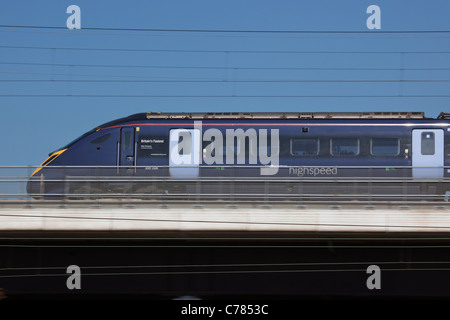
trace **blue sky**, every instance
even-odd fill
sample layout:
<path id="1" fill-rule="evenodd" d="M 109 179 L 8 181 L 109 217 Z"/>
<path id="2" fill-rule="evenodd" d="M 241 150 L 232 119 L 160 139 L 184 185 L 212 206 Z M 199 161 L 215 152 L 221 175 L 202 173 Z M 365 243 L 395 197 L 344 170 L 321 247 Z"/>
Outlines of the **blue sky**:
<path id="1" fill-rule="evenodd" d="M 174 112 L 204 112 L 271 111 L 302 112 L 325 111 L 425 111 L 427 116 L 435 117 L 442 111 L 448 111 L 449 95 L 450 63 L 450 33 L 402 34 L 382 33 L 366 29 L 367 7 L 374 4 L 381 8 L 381 31 L 450 30 L 450 2 L 445 0 L 427 1 L 369 1 L 357 0 L 287 1 L 242 0 L 90 1 L 81 0 L 61 1 L 17 1 L 0 2 L 0 25 L 66 27 L 67 6 L 74 4 L 81 8 L 81 30 L 8 28 L 0 27 L 0 129 L 2 149 L 1 165 L 39 165 L 49 153 L 99 124 L 134 113 L 151 111 Z M 96 31 L 82 28 L 102 28 L 189 29 L 213 30 L 336 31 L 364 31 L 364 33 L 243 33 Z"/>

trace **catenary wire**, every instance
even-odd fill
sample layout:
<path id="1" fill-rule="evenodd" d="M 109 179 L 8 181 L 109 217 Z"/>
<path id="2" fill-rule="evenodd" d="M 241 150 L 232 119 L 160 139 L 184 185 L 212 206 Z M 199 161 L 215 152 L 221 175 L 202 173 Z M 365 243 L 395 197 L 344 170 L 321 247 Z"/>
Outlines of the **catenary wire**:
<path id="1" fill-rule="evenodd" d="M 120 272 L 98 273 L 83 273 L 82 276 L 131 276 L 154 275 L 191 275 L 195 274 L 199 275 L 204 274 L 250 274 L 273 273 L 324 273 L 329 272 L 333 273 L 342 272 L 362 272 L 366 273 L 368 269 L 300 269 L 302 270 L 295 269 L 293 270 L 234 270 L 212 271 L 180 271 L 158 272 Z M 439 271 L 450 271 L 450 268 L 382 268 L 383 272 L 398 271 L 430 271 L 434 272 Z M 63 276 L 67 277 L 67 273 L 51 274 L 46 274 L 39 273 L 35 274 L 4 275 L 0 275 L 0 278 L 14 278 L 37 277 L 46 277 Z"/>
<path id="2" fill-rule="evenodd" d="M 406 79 L 408 80 L 400 79 L 193 79 L 189 80 L 183 79 L 181 80 L 176 78 L 171 80 L 157 80 L 153 79 L 141 80 L 121 80 L 99 79 L 0 79 L 0 82 L 21 83 L 31 82 L 38 83 L 87 83 L 396 83 L 400 82 L 405 83 L 446 83 L 450 82 L 450 79 Z"/>
<path id="3" fill-rule="evenodd" d="M 407 95 L 403 94 L 381 95 L 243 95 L 239 94 L 219 95 L 168 95 L 124 94 L 0 94 L 0 97 L 5 98 L 83 98 L 403 98 L 449 98 L 450 95 Z"/>
<path id="4" fill-rule="evenodd" d="M 297 262 L 275 263 L 236 263 L 214 264 L 185 264 L 163 265 L 113 265 L 91 266 L 82 265 L 82 269 L 140 269 L 149 268 L 147 269 L 156 268 L 208 268 L 231 267 L 281 267 L 304 266 L 336 266 L 359 265 L 400 265 L 405 264 L 409 265 L 420 264 L 450 264 L 450 261 L 353 261 L 355 262 L 350 261 L 346 262 Z M 0 271 L 13 271 L 36 270 L 42 271 L 43 270 L 66 270 L 68 266 L 38 266 L 34 267 L 12 267 L 0 268 Z"/>
<path id="5" fill-rule="evenodd" d="M 19 62 L 14 62 L 0 61 L 0 64 L 17 65 L 53 66 L 58 67 L 78 67 L 111 68 L 140 68 L 163 69 L 196 69 L 219 70 L 309 70 L 316 71 L 320 70 L 329 71 L 446 71 L 450 70 L 450 67 L 432 68 L 418 68 L 414 67 L 396 68 L 390 68 L 382 67 L 378 68 L 370 67 L 262 67 L 220 66 L 182 66 L 160 65 L 124 65 L 102 64 L 74 64 L 52 63 Z"/>
<path id="6" fill-rule="evenodd" d="M 193 82 L 313 82 L 381 82 L 436 82 L 450 82 L 450 79 L 299 79 L 291 78 L 283 79 L 255 78 L 245 78 L 241 79 L 229 78 L 209 78 L 203 77 L 199 78 L 166 76 L 149 76 L 127 75 L 90 74 L 68 73 L 34 72 L 10 71 L 0 71 L 0 74 L 29 75 L 43 75 L 71 77 L 107 77 L 133 79 L 139 79 L 137 80 L 121 80 L 99 79 L 53 79 L 0 79 L 1 82 L 81 82 L 137 82 Z"/>
<path id="7" fill-rule="evenodd" d="M 418 33 L 398 34 L 392 33 L 388 34 L 384 33 L 370 32 L 355 34 L 348 33 L 344 34 L 310 34 L 306 33 L 298 34 L 285 34 L 241 33 L 226 34 L 226 33 L 186 33 L 165 32 L 161 31 L 152 33 L 116 31 L 110 30 L 106 32 L 99 30 L 83 30 L 81 35 L 106 36 L 120 36 L 127 37 L 132 36 L 155 37 L 189 37 L 194 38 L 204 37 L 225 38 L 247 38 L 280 39 L 359 39 L 363 38 L 380 39 L 410 39 L 414 40 L 419 39 L 446 39 L 450 38 L 446 33 L 441 33 L 433 34 L 433 32 L 425 33 Z M 67 29 L 63 30 L 37 29 L 16 29 L 12 28 L 0 28 L 0 32 L 5 32 L 43 34 L 50 34 L 79 35 L 80 30 L 74 33 L 73 31 Z"/>
<path id="8" fill-rule="evenodd" d="M 102 237 L 24 237 L 0 237 L 0 241 L 3 240 L 69 240 L 96 240 L 100 241 L 105 240 L 181 240 L 179 241 L 188 240 L 235 240 L 258 240 L 256 241 L 265 240 L 271 240 L 275 241 L 282 240 L 309 240 L 338 241 L 342 240 L 361 241 L 368 241 L 372 240 L 383 241 L 415 241 L 419 240 L 421 241 L 425 240 L 429 241 L 444 240 L 450 240 L 450 237 L 424 237 L 420 236 L 414 237 L 381 237 L 383 238 L 375 237 L 356 237 L 352 235 L 348 237 L 322 237 L 318 238 L 304 237 L 253 237 L 249 238 L 235 237 L 138 237 L 140 238 L 132 237 L 106 237 L 102 235 Z"/>
<path id="9" fill-rule="evenodd" d="M 272 30 L 228 29 L 179 29 L 157 28 L 135 28 L 113 27 L 83 27 L 82 29 L 86 30 L 109 31 L 124 31 L 147 32 L 178 32 L 201 33 L 268 33 L 317 34 L 366 34 L 371 33 L 366 30 L 291 30 Z M 374 33 L 395 34 L 419 34 L 442 33 L 450 33 L 450 30 L 378 30 Z M 67 30 L 67 27 L 53 26 L 20 25 L 0 25 L 0 28 L 11 28 L 40 29 L 63 30 Z"/>
<path id="10" fill-rule="evenodd" d="M 7 49 L 22 49 L 45 50 L 57 50 L 80 51 L 108 51 L 131 52 L 161 52 L 184 53 L 213 53 L 228 54 L 232 53 L 241 54 L 450 54 L 450 51 L 343 51 L 335 50 L 337 51 L 311 50 L 223 50 L 179 49 L 160 49 L 126 48 L 99 48 L 77 47 L 58 47 L 36 46 L 24 46 L 0 45 L 0 48 Z"/>
<path id="11" fill-rule="evenodd" d="M 251 263 L 209 264 L 168 265 L 141 265 L 111 266 L 82 266 L 83 272 L 83 276 L 88 275 L 94 276 L 107 275 L 117 276 L 118 275 L 159 275 L 164 274 L 168 275 L 177 274 L 208 274 L 259 273 L 308 272 L 332 272 L 357 271 L 354 269 L 317 269 L 317 267 L 332 266 L 343 266 L 372 265 L 383 266 L 383 271 L 446 271 L 450 268 L 441 268 L 433 267 L 423 268 L 411 267 L 411 265 L 441 265 L 450 263 L 446 261 L 357 261 L 355 262 L 323 262 L 289 263 Z M 245 270 L 186 271 L 142 272 L 116 272 L 86 273 L 85 270 L 94 269 L 94 270 L 103 269 L 156 269 L 199 268 L 231 268 L 236 267 L 240 268 L 257 267 L 292 267 L 295 266 L 300 267 L 311 266 L 315 266 L 315 269 L 302 269 L 288 270 L 284 269 L 270 270 L 259 270 L 255 269 Z M 51 276 L 62 275 L 67 276 L 66 272 L 59 274 L 49 274 L 41 273 L 42 271 L 57 270 L 66 270 L 68 266 L 60 267 L 49 267 L 41 266 L 39 267 L 0 268 L 0 271 L 6 272 L 21 271 L 30 271 L 35 270 L 40 273 L 33 273 L 9 275 L 0 275 L 0 278 L 17 278 L 39 276 Z M 385 268 L 384 265 L 407 265 L 408 267 L 391 269 Z M 368 271 L 362 269 L 359 271 Z"/>
<path id="12" fill-rule="evenodd" d="M 8 244 L 0 244 L 0 247 L 7 248 L 87 248 L 107 248 L 111 249 L 124 248 L 160 248 L 169 249 L 179 248 L 202 249 L 206 248 L 223 249 L 256 249 L 260 248 L 269 249 L 329 249 L 330 247 L 338 249 L 439 249 L 450 248 L 450 245 L 373 245 L 369 244 L 365 245 L 339 245 L 333 244 L 331 247 L 329 244 L 325 245 L 243 245 L 239 244 L 235 245 L 188 245 L 184 244 L 176 245 L 116 245 L 112 244 L 104 245 L 80 245 L 76 244 L 68 245 L 52 245 L 30 244 L 15 244 L 12 243 Z"/>

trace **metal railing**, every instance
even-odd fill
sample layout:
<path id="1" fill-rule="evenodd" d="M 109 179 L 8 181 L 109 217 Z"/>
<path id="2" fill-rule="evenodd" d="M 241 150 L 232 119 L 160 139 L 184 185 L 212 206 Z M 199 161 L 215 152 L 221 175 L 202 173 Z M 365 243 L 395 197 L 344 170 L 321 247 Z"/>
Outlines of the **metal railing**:
<path id="1" fill-rule="evenodd" d="M 450 186 L 450 177 L 445 176 L 450 167 L 372 166 L 278 166 L 278 174 L 271 176 L 260 176 L 259 166 L 237 165 L 223 165 L 191 166 L 199 169 L 197 177 L 182 177 L 170 175 L 171 166 L 140 166 L 136 167 L 98 166 L 56 166 L 44 167 L 30 178 L 31 174 L 41 166 L 0 166 L 0 205 L 9 201 L 23 201 L 30 204 L 40 201 L 66 202 L 87 200 L 98 202 L 118 201 L 136 202 L 155 201 L 160 203 L 175 202 L 211 203 L 218 202 L 231 204 L 238 203 L 250 203 L 265 204 L 280 203 L 298 205 L 310 203 L 322 203 L 337 204 L 343 202 L 355 202 L 369 204 L 383 202 L 411 203 L 416 202 L 446 202 L 449 196 Z M 413 176 L 413 170 L 421 170 L 440 175 L 435 177 L 423 175 L 419 178 Z M 179 166 L 185 169 L 189 171 L 189 166 Z"/>

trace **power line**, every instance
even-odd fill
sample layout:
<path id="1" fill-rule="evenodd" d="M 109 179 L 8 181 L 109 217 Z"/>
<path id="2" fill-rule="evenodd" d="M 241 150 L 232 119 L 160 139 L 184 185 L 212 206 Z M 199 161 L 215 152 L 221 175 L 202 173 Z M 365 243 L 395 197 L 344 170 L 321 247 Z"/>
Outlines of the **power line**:
<path id="1" fill-rule="evenodd" d="M 68 76 L 72 77 L 75 76 L 79 76 L 86 77 L 84 76 L 93 77 L 108 77 L 129 78 L 142 78 L 146 79 L 151 78 L 174 78 L 172 77 L 168 77 L 154 76 L 150 77 L 146 76 L 130 75 L 123 75 L 93 74 L 82 74 L 66 73 L 44 72 L 33 72 L 11 71 L 0 71 L 0 73 L 9 74 L 31 75 L 41 75 L 62 76 Z M 191 79 L 193 78 L 189 78 L 187 79 Z"/>
<path id="2" fill-rule="evenodd" d="M 411 261 L 395 262 L 391 261 L 385 262 L 369 262 L 353 262 L 297 263 L 272 263 L 250 264 L 240 264 L 186 265 L 177 265 L 117 266 L 83 266 L 83 276 L 121 276 L 144 275 L 201 274 L 238 274 L 243 273 L 247 274 L 258 273 L 306 273 L 329 272 L 354 272 L 359 271 L 366 272 L 366 269 L 343 268 L 335 269 L 321 269 L 316 267 L 333 266 L 341 266 L 374 265 L 383 266 L 383 271 L 446 271 L 450 270 L 449 268 L 430 267 L 426 268 L 411 267 L 410 265 L 430 265 L 449 264 L 450 262 L 440 261 Z M 317 268 L 311 269 L 272 269 L 260 270 L 256 269 L 236 270 L 215 270 L 193 271 L 180 271 L 116 272 L 86 273 L 85 270 L 94 269 L 145 269 L 160 268 L 164 269 L 171 268 L 211 268 L 224 267 L 228 268 L 235 267 L 291 267 L 293 266 L 314 266 Z M 13 278 L 34 277 L 57 276 L 67 276 L 66 270 L 67 266 L 62 267 L 33 267 L 11 268 L 2 268 L 0 271 L 5 271 L 9 272 L 14 271 L 35 270 L 40 272 L 38 273 L 0 275 L 0 278 Z M 385 268 L 384 265 L 406 265 L 409 267 Z M 41 273 L 41 271 L 58 270 L 64 271 L 61 273 Z"/>
<path id="3" fill-rule="evenodd" d="M 206 80 L 132 80 L 98 80 L 100 79 L 92 80 L 78 80 L 60 79 L 56 80 L 44 79 L 9 79 L 11 80 L 0 79 L 0 82 L 14 82 L 23 83 L 27 82 L 44 83 L 55 83 L 59 82 L 64 83 L 396 83 L 400 82 L 405 83 L 448 83 L 450 80 L 445 79 L 443 80 L 422 80 L 418 79 L 410 80 L 370 80 L 359 79 L 355 80 L 346 80 L 338 79 L 340 80 L 314 79 L 287 79 L 281 80 L 259 79 L 229 80 L 225 79 L 219 80 L 212 79 Z"/>
<path id="4" fill-rule="evenodd" d="M 232 245 L 189 245 L 185 244 L 177 245 L 116 245 L 112 244 L 104 245 L 80 245 L 76 244 L 70 245 L 53 245 L 31 244 L 0 244 L 0 247 L 11 248 L 167 248 L 165 249 L 174 248 L 196 248 L 200 249 L 204 248 L 225 249 L 231 248 L 240 249 L 254 249 L 259 248 L 272 249 L 276 249 L 280 248 L 284 249 L 289 248 L 317 249 L 322 248 L 329 249 L 330 245 L 283 245 L 266 245 L 262 244 L 258 245 L 244 245 L 240 244 Z M 365 245 L 339 245 L 333 244 L 331 248 L 346 249 L 425 249 L 439 249 L 450 248 L 450 245 L 373 245 L 369 244 Z"/>
<path id="5" fill-rule="evenodd" d="M 393 95 L 395 94 L 389 95 L 232 95 L 234 94 L 226 95 L 147 95 L 115 94 L 0 94 L 0 97 L 7 98 L 81 98 L 449 98 L 450 95 Z"/>
<path id="6" fill-rule="evenodd" d="M 82 34 L 83 36 L 88 35 L 125 36 L 166 37 L 204 37 L 227 38 L 231 37 L 236 38 L 257 38 L 290 39 L 359 39 L 363 38 L 380 39 L 448 39 L 450 36 L 443 33 L 439 33 L 435 35 L 431 32 L 420 34 L 415 33 L 395 35 L 394 33 L 386 34 L 376 32 L 368 32 L 357 34 L 327 34 L 321 35 L 316 33 L 310 34 L 306 33 L 300 34 L 286 34 L 284 35 L 280 33 L 276 34 L 252 33 L 232 33 L 228 34 L 224 33 L 190 33 L 153 32 L 155 33 L 131 32 L 120 31 L 116 32 L 110 31 L 106 33 L 102 31 L 80 30 L 74 32 L 65 28 L 58 31 L 47 29 L 16 29 L 0 28 L 0 32 L 30 33 L 76 35 Z"/>
<path id="7" fill-rule="evenodd" d="M 114 265 L 92 266 L 83 266 L 82 270 L 95 269 L 135 269 L 168 268 L 172 269 L 181 268 L 211 268 L 234 267 L 281 267 L 304 266 L 337 266 L 360 265 L 399 265 L 406 264 L 410 265 L 425 264 L 450 264 L 450 261 L 356 261 L 352 262 L 298 262 L 276 263 L 236 263 L 214 264 L 187 264 L 165 265 Z M 0 271 L 6 271 L 41 270 L 66 270 L 68 266 L 39 266 L 35 267 L 12 267 L 0 268 Z"/>
<path id="8" fill-rule="evenodd" d="M 209 66 L 181 66 L 159 65 L 122 65 L 100 64 L 73 64 L 51 63 L 16 62 L 10 62 L 0 61 L 0 64 L 15 65 L 27 65 L 44 66 L 67 67 L 91 67 L 98 68 L 96 67 L 105 68 L 140 68 L 163 69 L 196 69 L 229 70 L 310 70 L 314 71 L 318 70 L 335 71 L 445 71 L 450 70 L 450 68 L 387 68 L 383 67 L 379 68 L 361 67 L 241 67 Z"/>
<path id="9" fill-rule="evenodd" d="M 145 32 L 169 32 L 192 33 L 264 33 L 287 34 L 422 34 L 445 33 L 450 33 L 450 30 L 378 30 L 374 31 L 360 30 L 266 30 L 222 29 L 178 29 L 156 28 L 138 28 L 104 27 L 84 27 L 80 30 L 111 31 L 122 31 Z M 67 30 L 67 27 L 49 26 L 12 25 L 0 25 L 0 28 L 36 29 Z"/>
<path id="10" fill-rule="evenodd" d="M 203 77 L 201 78 L 164 76 L 150 76 L 128 75 L 96 74 L 63 73 L 47 72 L 33 72 L 11 71 L 0 71 L 0 74 L 39 75 L 43 75 L 73 77 L 103 77 L 126 78 L 137 78 L 141 80 L 121 80 L 99 79 L 32 79 L 0 79 L 1 82 L 137 82 L 135 83 L 144 82 L 212 82 L 221 82 L 225 83 L 236 82 L 316 82 L 441 82 L 445 83 L 450 81 L 450 79 L 277 79 L 255 78 L 250 78 L 238 79 L 234 77 L 210 78 Z"/>
<path id="11" fill-rule="evenodd" d="M 419 79 L 405 80 L 401 79 L 395 80 L 382 79 L 378 80 L 368 79 L 352 79 L 348 80 L 340 79 L 332 80 L 334 79 L 238 79 L 234 80 L 222 79 L 208 79 L 198 80 L 194 79 L 190 80 L 180 80 L 176 79 L 172 80 L 116 80 L 94 79 L 87 80 L 87 79 L 80 80 L 76 79 L 0 79 L 0 82 L 11 82 L 24 83 L 28 82 L 43 83 L 58 83 L 56 82 L 65 83 L 399 83 L 397 82 L 406 83 L 448 83 L 450 80 L 446 79 L 441 80 L 429 79 Z"/>
<path id="12" fill-rule="evenodd" d="M 363 268 L 364 269 L 309 269 L 277 270 L 234 270 L 212 271 L 185 271 L 153 272 L 117 272 L 95 273 L 83 273 L 83 276 L 131 276 L 154 275 L 191 275 L 195 274 L 199 275 L 204 274 L 246 274 L 277 273 L 324 273 L 331 272 L 329 273 L 348 272 L 365 272 L 368 270 Z M 450 268 L 384 268 L 382 272 L 405 271 L 434 271 L 432 272 L 441 271 L 450 271 Z M 63 276 L 68 277 L 67 273 L 51 274 L 37 273 L 39 274 L 2 275 L 0 278 L 14 278 L 37 277 L 48 277 Z"/>
<path id="13" fill-rule="evenodd" d="M 252 241 L 270 240 L 271 241 L 290 241 L 294 240 L 315 241 L 319 240 L 322 241 L 371 241 L 375 240 L 380 242 L 389 241 L 397 241 L 401 242 L 408 241 L 425 241 L 450 240 L 450 237 L 424 237 L 420 236 L 412 237 L 356 237 L 353 235 L 348 236 L 334 237 L 293 237 L 289 236 L 283 237 L 207 237 L 129 237 L 103 237 L 34 237 L 0 237 L 0 241 L 5 240 L 11 241 L 12 240 L 31 240 L 35 241 L 38 240 L 43 241 L 66 240 L 82 240 L 80 241 L 89 240 L 99 241 L 110 240 L 159 240 L 176 240 L 183 241 L 188 240 L 192 241 L 194 240 L 209 241 L 213 240 L 218 241 L 224 240 L 231 241 L 241 240 Z"/>
<path id="14" fill-rule="evenodd" d="M 69 47 L 56 47 L 34 46 L 22 46 L 0 45 L 0 48 L 11 49 L 24 49 L 47 50 L 57 50 L 80 51 L 110 51 L 133 52 L 161 52 L 184 53 L 216 53 L 227 54 L 231 53 L 246 54 L 449 54 L 450 51 L 330 51 L 286 50 L 205 50 L 183 49 L 149 49 L 127 48 L 91 48 Z"/>

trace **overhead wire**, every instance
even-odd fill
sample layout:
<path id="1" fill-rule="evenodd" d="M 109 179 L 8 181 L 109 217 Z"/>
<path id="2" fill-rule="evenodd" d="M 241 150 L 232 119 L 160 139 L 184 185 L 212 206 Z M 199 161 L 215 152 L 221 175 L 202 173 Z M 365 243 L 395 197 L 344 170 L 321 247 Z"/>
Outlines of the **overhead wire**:
<path id="1" fill-rule="evenodd" d="M 123 248 L 161 248 L 168 249 L 179 248 L 202 249 L 206 248 L 223 249 L 255 249 L 259 248 L 270 249 L 328 249 L 331 247 L 337 249 L 441 249 L 450 248 L 450 245 L 373 245 L 369 244 L 363 245 L 336 245 L 334 244 L 330 246 L 330 244 L 324 245 L 244 245 L 240 244 L 232 245 L 186 245 L 188 244 L 180 245 L 116 245 L 112 244 L 104 245 L 81 245 L 77 244 L 69 245 L 57 245 L 25 244 L 0 244 L 0 247 L 7 248 L 108 248 L 112 249 Z"/>
<path id="2" fill-rule="evenodd" d="M 67 94 L 0 94 L 0 97 L 7 98 L 69 98 L 67 97 L 76 98 L 328 98 L 326 99 L 335 98 L 394 98 L 398 99 L 411 98 L 449 98 L 450 95 L 441 94 L 439 95 L 427 95 L 417 94 L 413 95 L 405 94 L 393 94 L 389 95 L 385 94 L 381 95 L 245 95 L 239 94 L 217 95 L 167 95 L 157 94 L 153 95 L 149 94 L 73 94 L 69 93 Z"/>
<path id="3" fill-rule="evenodd" d="M 100 241 L 105 240 L 155 240 L 159 241 L 162 240 L 178 240 L 182 241 L 189 240 L 205 240 L 209 241 L 214 240 L 214 241 L 231 240 L 235 241 L 238 240 L 249 240 L 256 241 L 267 240 L 276 241 L 280 240 L 285 241 L 300 240 L 309 241 L 314 240 L 329 241 L 370 241 L 374 240 L 379 241 L 433 241 L 450 240 L 450 237 L 445 237 L 439 236 L 435 237 L 419 236 L 413 237 L 409 236 L 405 237 L 364 237 L 352 235 L 337 237 L 293 237 L 289 236 L 283 237 L 237 237 L 233 236 L 227 237 L 211 237 L 207 236 L 203 237 L 145 237 L 139 236 L 138 238 L 134 237 L 114 237 L 102 235 L 101 237 L 37 237 L 33 236 L 25 237 L 0 237 L 0 241 L 5 240 L 9 241 L 14 240 L 22 241 L 23 240 L 38 240 L 43 241 L 66 240 L 78 240 L 82 241 L 89 240 L 96 240 Z"/>
<path id="4" fill-rule="evenodd" d="M 82 270 L 91 269 L 142 269 L 146 268 L 150 269 L 155 268 L 168 268 L 172 269 L 181 268 L 207 268 L 230 267 L 281 267 L 304 266 L 314 266 L 318 267 L 327 266 L 337 266 L 360 265 L 400 265 L 405 264 L 410 265 L 425 264 L 450 264 L 450 261 L 349 261 L 345 262 L 296 262 L 274 263 L 235 263 L 213 264 L 176 264 L 168 265 L 170 264 L 160 265 L 105 265 L 89 266 L 83 265 Z M 21 271 L 36 270 L 40 271 L 47 270 L 66 270 L 68 266 L 36 266 L 34 267 L 8 267 L 0 268 L 1 272 L 10 271 Z"/>
<path id="5" fill-rule="evenodd" d="M 72 83 L 93 82 L 102 82 L 106 83 L 121 82 L 133 82 L 137 83 L 142 82 L 159 82 L 163 83 L 176 82 L 211 82 L 224 83 L 267 82 L 330 83 L 336 83 L 340 82 L 345 83 L 420 83 L 443 83 L 450 82 L 448 79 L 346 79 L 236 79 L 226 78 L 222 79 L 158 80 L 124 81 L 112 80 L 49 79 L 11 79 L 10 82 L 68 82 Z M 407 95 L 403 94 L 393 95 L 328 95 L 324 96 L 316 95 L 239 95 L 235 94 L 225 95 L 117 95 L 98 94 L 96 95 L 82 94 L 68 94 L 64 95 L 52 94 L 43 94 L 39 95 L 31 94 L 5 94 L 0 97 L 45 98 L 81 97 L 88 98 L 115 98 L 119 97 L 128 98 L 225 98 L 229 97 L 238 98 L 399 98 L 448 98 L 448 95 Z M 127 51 L 144 52 L 217 53 L 235 53 L 296 54 L 407 54 L 446 54 L 450 53 L 449 51 L 303 51 L 263 50 L 202 50 L 168 49 L 144 49 L 122 48 L 93 48 L 25 46 L 0 46 L 0 48 L 32 49 L 72 50 L 105 51 Z M 271 70 L 277 69 L 282 70 L 282 68 L 248 68 L 242 67 L 238 68 L 228 67 L 156 66 L 139 66 L 150 68 L 176 68 L 231 69 L 235 70 L 244 69 L 248 70 L 252 69 Z M 376 68 L 284 68 L 292 70 L 320 70 L 381 70 Z M 398 70 L 403 72 L 407 69 L 401 68 L 384 68 L 384 70 Z M 428 70 L 446 70 L 449 68 L 432 68 Z M 412 68 L 408 70 L 425 70 L 428 68 Z M 95 76 L 91 75 L 71 74 L 70 76 Z M 102 67 L 119 67 L 111 65 L 102 65 Z M 138 76 L 128 76 L 122 75 L 116 77 L 140 77 Z M 128 68 L 133 66 L 119 65 L 121 67 Z M 1 79 L 0 82 L 7 82 L 9 79 Z M 79 66 L 95 66 L 85 64 Z M 105 75 L 108 77 L 114 77 L 114 75 Z M 68 74 L 54 74 L 52 76 Z M 52 65 L 50 64 L 40 64 L 43 65 Z"/>
<path id="6" fill-rule="evenodd" d="M 220 274 L 224 275 L 229 274 L 246 274 L 277 273 L 328 273 L 351 272 L 367 272 L 367 268 L 352 268 L 330 269 L 321 269 L 316 268 L 312 269 L 277 269 L 255 270 L 214 270 L 192 271 L 170 271 L 128 272 L 105 272 L 89 273 L 83 272 L 81 276 L 132 276 L 155 275 L 197 275 Z M 0 275 L 2 279 L 11 278 L 40 277 L 68 276 L 67 272 L 57 273 L 44 273 L 38 272 L 36 273 L 14 274 L 4 275 Z M 382 272 L 403 271 L 411 272 L 416 271 L 426 271 L 430 272 L 443 271 L 450 271 L 450 268 L 428 267 L 429 268 L 407 267 L 401 268 L 383 268 Z M 363 265 L 369 265 L 365 263 Z"/>
<path id="7" fill-rule="evenodd" d="M 355 34 L 346 33 L 340 34 L 333 34 L 327 35 L 326 33 L 318 34 L 305 33 L 299 34 L 288 34 L 240 33 L 227 34 L 225 33 L 186 33 L 166 32 L 160 31 L 151 33 L 118 31 L 109 30 L 90 30 L 80 29 L 75 32 L 67 29 L 63 29 L 58 31 L 46 29 L 19 29 L 11 27 L 11 29 L 6 28 L 0 29 L 0 32 L 5 32 L 43 34 L 56 34 L 77 36 L 78 35 L 101 36 L 128 37 L 132 36 L 151 37 L 159 37 L 208 38 L 245 38 L 268 39 L 360 39 L 364 38 L 377 39 L 410 39 L 414 40 L 419 39 L 449 39 L 450 36 L 445 33 L 439 33 L 435 34 L 432 32 L 427 33 L 389 34 L 370 32 Z"/>
<path id="8" fill-rule="evenodd" d="M 21 83 L 45 83 L 153 83 L 209 83 L 342 83 L 445 83 L 450 82 L 448 79 L 402 79 L 385 79 L 238 79 L 237 77 L 207 78 L 151 77 L 124 75 L 102 75 L 102 77 L 145 78 L 145 80 L 111 80 L 97 79 L 93 80 L 81 79 L 0 79 L 0 82 Z M 0 45 L 0 49 L 58 50 L 71 51 L 143 52 L 166 53 L 189 53 L 250 54 L 347 54 L 379 54 L 416 54 L 420 55 L 427 54 L 449 54 L 450 51 L 406 51 L 340 50 L 329 51 L 325 50 L 223 50 L 187 49 L 119 48 L 66 47 L 44 46 L 28 46 Z M 1 98 L 155 98 L 309 98 L 313 99 L 332 98 L 439 98 L 446 98 L 450 96 L 445 94 L 430 95 L 426 94 L 410 94 L 352 95 L 257 95 L 235 94 L 234 92 L 228 95 L 206 95 L 200 94 L 182 95 L 123 94 L 0 94 Z M 409 70 L 424 71 L 450 70 L 450 68 L 356 68 L 296 67 L 292 68 L 284 67 L 236 67 L 226 66 L 222 67 L 212 66 L 149 66 L 141 65 L 129 66 L 125 65 L 65 64 L 57 63 L 1 62 L 0 64 L 21 65 L 45 65 L 49 66 L 125 68 L 192 69 L 242 70 L 303 70 L 352 71 L 387 70 L 404 72 Z M 356 35 L 354 34 L 367 35 L 368 31 L 345 31 L 325 30 L 321 31 L 295 30 L 239 30 L 185 29 L 131 28 L 113 28 L 87 27 L 82 30 L 115 32 L 132 31 L 150 33 L 176 33 L 243 34 L 304 34 L 308 35 L 327 34 L 332 36 L 342 34 Z M 378 30 L 372 34 L 383 34 L 387 35 L 402 34 L 414 35 L 423 34 L 449 34 L 450 30 L 415 30 L 385 31 Z M 64 27 L 15 25 L 0 25 L 0 29 L 41 30 L 68 30 Z M 52 73 L 51 76 L 87 76 L 92 77 L 96 75 L 84 74 L 70 74 Z M 17 72 L 2 71 L 2 73 L 21 74 Z M 39 73 L 23 72 L 22 74 L 37 74 Z M 166 80 L 158 80 L 162 78 Z"/>
<path id="9" fill-rule="evenodd" d="M 374 31 L 352 30 L 258 30 L 228 29 L 184 29 L 150 28 L 90 27 L 84 27 L 76 31 L 70 30 L 66 27 L 56 26 L 4 25 L 0 25 L 0 32 L 30 33 L 53 34 L 61 34 L 75 36 L 79 35 L 110 36 L 117 36 L 172 37 L 190 37 L 239 38 L 267 38 L 284 39 L 288 38 L 301 39 L 322 39 L 326 38 L 337 39 L 358 39 L 362 38 L 379 39 L 446 39 L 450 38 L 449 34 L 450 30 L 378 30 Z"/>
<path id="10" fill-rule="evenodd" d="M 160 49 L 138 48 L 99 48 L 77 47 L 28 46 L 0 45 L 0 48 L 7 49 L 21 49 L 44 50 L 56 50 L 79 51 L 108 51 L 131 52 L 161 52 L 184 53 L 215 53 L 228 54 L 232 53 L 243 54 L 450 54 L 450 51 L 374 51 L 354 51 L 350 50 L 346 51 L 334 50 L 336 51 L 316 50 L 217 50 L 195 49 Z"/>
<path id="11" fill-rule="evenodd" d="M 185 66 L 163 65 L 133 65 L 99 64 L 54 63 L 21 62 L 14 62 L 0 61 L 0 64 L 17 65 L 51 66 L 58 67 L 72 67 L 105 68 L 137 68 L 166 69 L 185 69 L 230 70 L 308 70 L 317 71 L 321 70 L 328 71 L 446 71 L 450 70 L 450 67 L 430 68 L 404 67 L 400 68 L 372 67 L 312 67 L 308 66 L 304 67 L 261 67 L 225 66 Z"/>
<path id="12" fill-rule="evenodd" d="M 270 274 L 277 273 L 327 273 L 350 272 L 366 272 L 368 269 L 303 269 L 301 270 L 241 270 L 207 271 L 188 271 L 154 272 L 121 272 L 99 273 L 83 273 L 82 276 L 133 276 L 156 275 L 192 275 L 223 274 L 221 275 L 230 274 L 257 274 L 266 273 Z M 430 271 L 435 272 L 439 271 L 444 272 L 450 271 L 450 268 L 396 268 L 394 269 L 384 268 L 382 272 L 401 271 Z M 38 277 L 42 277 L 69 276 L 65 273 L 57 274 L 49 274 L 38 273 L 34 274 L 8 275 L 0 276 L 0 278 L 15 278 Z"/>
<path id="13" fill-rule="evenodd" d="M 409 83 L 446 83 L 450 82 L 450 79 L 410 79 L 406 80 L 400 79 L 216 79 L 190 79 L 190 80 L 174 78 L 170 80 L 157 80 L 153 79 L 139 80 L 121 80 L 99 79 L 0 79 L 0 82 L 8 82 L 12 83 L 16 82 L 20 83 L 31 82 L 40 83 L 38 82 L 63 83 L 396 83 L 400 82 Z"/>
<path id="14" fill-rule="evenodd" d="M 274 33 L 279 34 L 283 33 L 296 34 L 368 34 L 368 30 L 276 30 L 236 29 L 191 29 L 185 28 L 185 29 L 155 28 L 135 28 L 113 27 L 84 27 L 80 30 L 114 31 L 152 32 L 176 32 L 199 33 Z M 421 34 L 444 33 L 450 33 L 450 30 L 377 30 L 372 33 L 387 34 Z M 55 30 L 68 30 L 68 27 L 56 26 L 21 25 L 0 25 L 0 28 L 48 29 Z"/>

